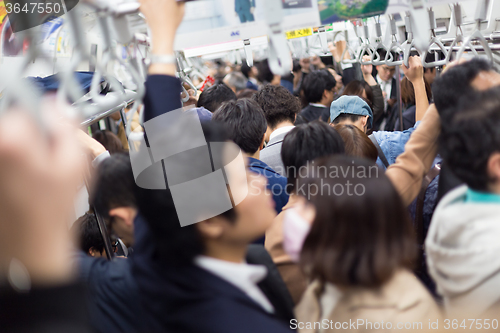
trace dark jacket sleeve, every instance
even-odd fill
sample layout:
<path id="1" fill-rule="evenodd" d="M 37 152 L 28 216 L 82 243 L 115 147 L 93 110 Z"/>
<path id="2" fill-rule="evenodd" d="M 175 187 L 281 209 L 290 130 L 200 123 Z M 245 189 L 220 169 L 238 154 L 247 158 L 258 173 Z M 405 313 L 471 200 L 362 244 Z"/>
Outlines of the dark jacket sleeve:
<path id="1" fill-rule="evenodd" d="M 144 100 L 144 122 L 154 118 L 165 113 L 181 108 L 182 104 L 180 97 L 181 91 L 181 85 L 179 80 L 173 76 L 163 75 L 149 75 L 145 83 L 146 89 Z"/>
<path id="2" fill-rule="evenodd" d="M 397 99 L 397 89 L 396 85 L 398 84 L 396 79 L 394 78 L 392 78 L 391 85 L 391 94 L 390 99 Z"/>
<path id="3" fill-rule="evenodd" d="M 92 326 L 98 332 L 111 332 L 115 330 L 118 332 L 143 332 L 145 328 L 144 321 L 143 309 L 140 305 L 140 301 L 139 292 L 135 281 L 132 275 L 132 271 L 130 259 L 119 258 L 109 261 L 102 258 L 92 258 L 79 251 L 75 256 L 79 274 L 81 281 L 87 285 L 88 293 L 90 322 Z"/>
<path id="4" fill-rule="evenodd" d="M 0 307 L 0 332 L 45 333 L 64 333 L 68 332 L 81 333 L 86 333 L 91 332 L 89 325 L 87 310 L 86 293 L 84 285 L 75 283 L 66 285 L 47 288 L 34 288 L 26 293 L 19 293 L 8 287 L 2 287 L 0 290 Z"/>
<path id="5" fill-rule="evenodd" d="M 371 86 L 373 94 L 374 99 L 373 102 L 373 118 L 374 116 L 373 122 L 374 124 L 383 116 L 384 112 L 384 100 L 382 92 L 380 85 L 376 84 L 378 85 Z"/>
<path id="6" fill-rule="evenodd" d="M 354 80 L 360 80 L 359 75 L 360 77 L 360 72 L 362 78 L 362 74 L 360 69 L 359 64 L 353 64 L 352 66 L 347 68 L 343 69 L 342 74 L 342 81 L 344 86 L 345 86 Z"/>

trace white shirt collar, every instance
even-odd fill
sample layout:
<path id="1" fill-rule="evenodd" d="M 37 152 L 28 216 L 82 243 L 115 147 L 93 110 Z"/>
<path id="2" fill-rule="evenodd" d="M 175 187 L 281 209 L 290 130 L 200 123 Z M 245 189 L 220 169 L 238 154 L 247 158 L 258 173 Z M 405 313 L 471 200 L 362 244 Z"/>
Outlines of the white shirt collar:
<path id="1" fill-rule="evenodd" d="M 206 256 L 200 255 L 194 259 L 195 264 L 239 288 L 243 292 L 268 312 L 273 314 L 274 310 L 272 305 L 260 288 L 256 285 L 267 276 L 267 267 L 260 265 L 252 265 L 245 263 L 234 263 Z"/>
<path id="2" fill-rule="evenodd" d="M 309 103 L 309 105 L 317 107 L 326 108 L 328 107 L 322 104 L 316 103 Z"/>
<path id="3" fill-rule="evenodd" d="M 287 126 L 279 128 L 272 132 L 270 136 L 269 141 L 270 141 L 275 137 L 281 134 L 286 133 L 292 130 L 295 126 L 291 125 L 293 126 Z"/>

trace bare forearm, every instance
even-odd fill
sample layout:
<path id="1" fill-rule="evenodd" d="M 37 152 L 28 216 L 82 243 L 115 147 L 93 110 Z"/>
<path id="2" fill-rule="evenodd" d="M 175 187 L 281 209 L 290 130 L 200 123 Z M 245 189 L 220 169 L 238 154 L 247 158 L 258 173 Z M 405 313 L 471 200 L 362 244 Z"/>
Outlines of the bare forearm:
<path id="1" fill-rule="evenodd" d="M 374 86 L 378 84 L 371 73 L 367 74 L 363 73 L 364 81 L 370 85 L 370 86 Z"/>

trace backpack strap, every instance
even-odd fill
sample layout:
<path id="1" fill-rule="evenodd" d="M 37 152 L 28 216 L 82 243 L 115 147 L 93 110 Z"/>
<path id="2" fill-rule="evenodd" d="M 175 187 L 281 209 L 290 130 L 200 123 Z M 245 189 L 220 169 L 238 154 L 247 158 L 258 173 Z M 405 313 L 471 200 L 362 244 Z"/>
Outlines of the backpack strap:
<path id="1" fill-rule="evenodd" d="M 390 164 L 389 163 L 386 157 L 376 139 L 373 133 L 369 137 L 372 142 L 375 146 L 378 152 L 378 156 L 386 168 L 388 168 Z"/>

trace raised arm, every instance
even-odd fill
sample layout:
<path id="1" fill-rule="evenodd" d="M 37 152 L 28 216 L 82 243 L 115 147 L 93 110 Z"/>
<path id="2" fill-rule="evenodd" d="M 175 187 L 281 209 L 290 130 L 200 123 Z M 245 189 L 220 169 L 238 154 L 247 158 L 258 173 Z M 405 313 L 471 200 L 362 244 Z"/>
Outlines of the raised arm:
<path id="1" fill-rule="evenodd" d="M 426 112 L 420 124 L 411 136 L 405 147 L 405 152 L 396 159 L 396 162 L 387 169 L 386 174 L 389 178 L 402 198 L 405 205 L 409 205 L 417 196 L 420 190 L 423 178 L 430 169 L 437 154 L 438 146 L 437 142 L 440 132 L 440 119 L 434 104 L 431 104 Z"/>
<path id="2" fill-rule="evenodd" d="M 425 87 L 423 66 L 422 65 L 421 58 L 418 56 L 413 56 L 409 58 L 409 69 L 403 63 L 402 68 L 405 75 L 412 84 L 414 89 L 415 94 L 416 116 L 416 122 L 422 120 L 426 111 L 427 111 L 429 106 L 429 102 Z"/>
<path id="3" fill-rule="evenodd" d="M 176 31 L 182 20 L 184 13 L 184 3 L 173 0 L 140 0 L 141 5 L 140 10 L 144 15 L 151 30 L 152 53 L 158 55 L 174 55 L 174 43 Z M 151 64 L 148 71 L 149 76 L 146 81 L 146 95 L 144 98 L 144 122 L 165 113 L 183 107 L 180 98 L 181 88 L 180 81 L 175 77 L 176 67 L 174 63 L 170 64 Z"/>
<path id="4" fill-rule="evenodd" d="M 372 88 L 373 96 L 374 99 L 373 104 L 373 110 L 374 124 L 384 113 L 384 100 L 382 92 L 380 86 L 372 75 L 373 65 L 361 65 L 361 69 L 363 76 L 364 81 Z M 363 61 L 369 61 L 371 57 L 367 56 L 363 56 Z"/>

